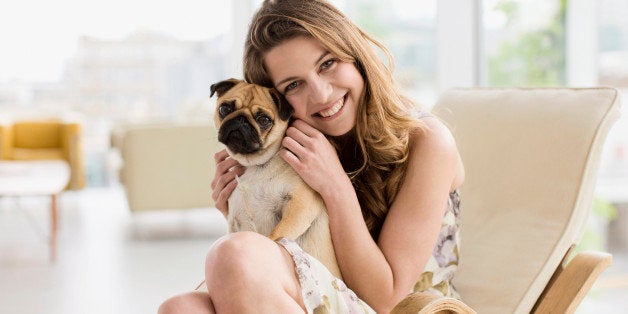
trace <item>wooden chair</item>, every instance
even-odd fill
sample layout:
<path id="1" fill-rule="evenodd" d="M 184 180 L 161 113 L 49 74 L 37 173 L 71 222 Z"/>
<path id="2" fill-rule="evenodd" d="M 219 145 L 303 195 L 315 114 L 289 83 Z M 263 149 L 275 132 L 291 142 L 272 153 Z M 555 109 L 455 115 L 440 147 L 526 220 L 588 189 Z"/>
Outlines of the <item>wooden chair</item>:
<path id="1" fill-rule="evenodd" d="M 608 131 L 619 115 L 619 93 L 612 88 L 470 88 L 451 90 L 443 94 L 433 111 L 450 127 L 456 139 L 466 170 L 466 180 L 461 189 L 461 234 L 460 263 L 454 282 L 464 302 L 414 293 L 394 308 L 393 313 L 538 313 L 573 313 L 600 273 L 611 264 L 611 254 L 596 252 L 581 252 L 571 259 L 570 252 L 581 239 L 591 206 L 601 151 Z"/>

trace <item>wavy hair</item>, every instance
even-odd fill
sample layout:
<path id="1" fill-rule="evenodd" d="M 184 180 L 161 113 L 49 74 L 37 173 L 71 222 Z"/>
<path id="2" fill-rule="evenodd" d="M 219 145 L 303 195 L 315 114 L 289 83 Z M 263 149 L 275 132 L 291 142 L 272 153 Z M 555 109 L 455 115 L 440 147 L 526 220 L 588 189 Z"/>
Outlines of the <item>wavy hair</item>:
<path id="1" fill-rule="evenodd" d="M 264 66 L 263 58 L 269 50 L 290 39 L 300 36 L 305 36 L 316 39 L 327 49 L 342 61 L 354 63 L 356 67 L 364 79 L 365 87 L 358 109 L 355 130 L 355 138 L 347 143 L 340 143 L 337 139 L 329 138 L 339 152 L 340 159 L 354 186 L 361 206 L 364 219 L 373 238 L 377 240 L 383 222 L 404 178 L 409 152 L 409 134 L 412 129 L 423 128 L 423 124 L 409 114 L 413 103 L 400 93 L 393 77 L 394 62 L 391 54 L 385 46 L 367 34 L 335 7 L 324 0 L 266 0 L 253 17 L 245 43 L 243 66 L 245 81 L 269 87 L 274 86 Z M 376 47 L 387 57 L 388 66 L 378 57 Z"/>

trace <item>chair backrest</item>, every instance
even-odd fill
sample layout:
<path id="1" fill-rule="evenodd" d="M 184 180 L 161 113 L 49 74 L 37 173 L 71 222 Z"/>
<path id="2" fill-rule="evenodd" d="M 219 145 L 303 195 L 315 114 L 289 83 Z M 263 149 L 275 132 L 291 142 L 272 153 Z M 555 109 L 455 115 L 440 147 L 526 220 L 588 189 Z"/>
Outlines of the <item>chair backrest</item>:
<path id="1" fill-rule="evenodd" d="M 62 144 L 62 123 L 55 121 L 29 121 L 27 122 L 17 122 L 13 124 L 13 146 L 20 148 L 34 149 L 45 148 L 61 148 Z"/>
<path id="2" fill-rule="evenodd" d="M 454 282 L 464 301 L 479 313 L 529 313 L 559 264 L 571 246 L 578 243 L 583 232 L 592 200 L 602 146 L 608 131 L 619 115 L 618 91 L 612 88 L 470 88 L 449 90 L 443 94 L 433 112 L 450 127 L 456 139 L 466 170 L 466 180 L 461 189 L 461 240 L 460 263 Z"/>

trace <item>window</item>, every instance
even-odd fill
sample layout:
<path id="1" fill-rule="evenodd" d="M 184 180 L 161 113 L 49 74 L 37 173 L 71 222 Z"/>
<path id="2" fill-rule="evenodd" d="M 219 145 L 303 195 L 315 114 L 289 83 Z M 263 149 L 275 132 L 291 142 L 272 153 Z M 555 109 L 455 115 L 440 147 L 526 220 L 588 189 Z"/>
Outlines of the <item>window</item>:
<path id="1" fill-rule="evenodd" d="M 483 50 L 481 74 L 481 83 L 493 86 L 533 86 L 564 85 L 566 81 L 565 22 L 567 1 L 559 0 L 484 0 L 481 9 L 482 40 L 481 44 Z"/>
<path id="2" fill-rule="evenodd" d="M 628 2 L 624 1 L 610 0 L 603 0 L 599 2 L 598 31 L 599 35 L 598 75 L 600 84 L 605 85 L 616 86 L 624 89 L 628 89 L 628 21 L 625 16 L 628 16 Z"/>
<path id="3" fill-rule="evenodd" d="M 615 0 L 602 0 L 598 2 L 597 19 L 598 23 L 597 30 L 598 45 L 597 50 L 597 73 L 595 73 L 599 85 L 615 87 L 619 89 L 624 100 L 628 98 L 628 19 L 628 2 Z M 614 126 L 609 135 L 600 169 L 601 183 L 624 188 L 628 185 L 628 139 L 626 135 L 628 131 L 628 119 L 624 101 L 621 118 Z"/>
<path id="4" fill-rule="evenodd" d="M 367 0 L 353 1 L 331 1 L 340 8 L 345 14 L 376 39 L 384 44 L 392 52 L 395 62 L 395 76 L 402 88 L 410 98 L 420 103 L 431 104 L 436 98 L 435 86 L 436 78 L 436 67 L 435 32 L 437 0 L 421 1 L 392 0 L 387 2 Z"/>

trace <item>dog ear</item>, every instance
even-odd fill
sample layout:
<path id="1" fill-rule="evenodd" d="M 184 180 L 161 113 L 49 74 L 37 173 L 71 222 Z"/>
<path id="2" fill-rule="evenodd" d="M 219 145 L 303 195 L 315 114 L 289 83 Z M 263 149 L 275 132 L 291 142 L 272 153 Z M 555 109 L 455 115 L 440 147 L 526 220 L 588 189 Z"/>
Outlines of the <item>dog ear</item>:
<path id="1" fill-rule="evenodd" d="M 269 91 L 270 95 L 278 109 L 280 119 L 285 121 L 289 119 L 294 111 L 292 107 L 282 94 L 275 89 L 270 89 Z"/>
<path id="2" fill-rule="evenodd" d="M 221 96 L 225 93 L 239 83 L 243 81 L 241 80 L 235 79 L 233 78 L 229 78 L 231 79 L 224 80 L 220 82 L 210 85 L 210 97 L 212 97 L 216 92 L 219 98 Z"/>

